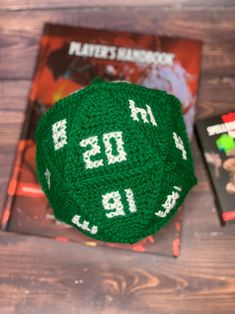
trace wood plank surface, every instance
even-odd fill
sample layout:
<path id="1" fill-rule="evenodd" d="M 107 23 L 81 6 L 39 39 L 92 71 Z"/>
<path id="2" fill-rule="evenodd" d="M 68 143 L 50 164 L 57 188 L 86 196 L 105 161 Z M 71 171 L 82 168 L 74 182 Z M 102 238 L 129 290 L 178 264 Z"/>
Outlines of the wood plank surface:
<path id="1" fill-rule="evenodd" d="M 235 65 L 234 50 L 235 40 L 234 36 L 235 22 L 234 16 L 235 12 L 231 8 L 222 13 L 225 18 L 221 19 L 221 11 L 213 11 L 200 9 L 199 11 L 163 10 L 156 8 L 149 9 L 147 8 L 132 9 L 120 8 L 103 8 L 105 9 L 95 8 L 89 9 L 58 9 L 42 10 L 32 10 L 29 15 L 24 11 L 10 12 L 0 11 L 0 23 L 2 43 L 1 47 L 2 63 L 0 75 L 1 80 L 13 77 L 16 79 L 31 79 L 33 74 L 34 65 L 38 51 L 39 37 L 42 31 L 43 23 L 47 21 L 63 24 L 77 25 L 102 29 L 128 30 L 143 33 L 164 34 L 169 36 L 188 37 L 200 39 L 204 42 L 202 64 L 203 70 L 203 74 L 207 76 L 219 76 L 223 73 L 224 76 L 233 76 Z M 25 53 L 27 50 L 27 61 Z"/>
<path id="2" fill-rule="evenodd" d="M 204 9 L 202 10 L 209 9 L 219 11 L 223 11 L 229 9 L 234 9 L 234 0 L 209 0 L 205 1 L 201 0 L 197 0 L 193 1 L 189 0 L 179 0 L 175 1 L 169 0 L 148 0 L 148 2 L 141 0 L 120 0 L 115 2 L 112 0 L 95 0 L 91 1 L 83 0 L 78 1 L 76 0 L 71 0 L 67 2 L 59 0 L 52 0 L 48 1 L 44 0 L 35 0 L 31 1 L 25 0 L 3 0 L 0 4 L 0 9 L 5 10 L 30 10 L 34 9 L 61 8 L 74 8 L 83 7 L 87 8 L 111 6 L 117 6 L 120 8 L 121 6 L 138 8 L 141 7 L 159 7 L 162 9 L 170 9 L 175 8 L 182 11 L 182 10 L 195 9 L 193 10 Z"/>
<path id="3" fill-rule="evenodd" d="M 201 118 L 215 115 L 220 113 L 224 111 L 224 104 L 226 103 L 227 110 L 234 110 L 235 88 L 235 77 L 208 77 L 202 76 L 200 84 L 200 93 L 198 99 L 197 114 L 197 118 Z M 9 79 L 5 79 L 1 81 L 0 88 L 1 99 L 0 106 L 0 110 L 15 111 L 19 111 L 23 112 L 26 108 L 26 99 L 27 99 L 31 84 L 31 80 L 25 79 L 20 79 L 16 81 Z M 199 104 L 203 101 L 203 106 Z"/>
<path id="4" fill-rule="evenodd" d="M 185 205 L 181 255 L 176 259 L 104 248 L 87 247 L 73 243 L 62 243 L 52 240 L 10 233 L 0 232 L 0 313 L 35 314 L 63 314 L 78 313 L 127 314 L 131 313 L 184 314 L 198 313 L 203 314 L 235 314 L 235 224 L 221 229 L 218 221 L 213 198 L 208 179 L 197 144 L 194 137 L 192 145 L 198 183 L 187 197 Z M 0 206 L 2 206 L 25 110 L 38 50 L 39 39 L 44 22 L 53 22 L 63 24 L 167 35 L 200 39 L 204 41 L 200 90 L 198 102 L 197 118 L 212 116 L 227 110 L 235 110 L 235 1 L 184 0 L 174 1 L 167 0 L 129 1 L 96 0 L 88 2 L 72 0 L 68 2 L 57 0 L 48 1 L 2 0 L 0 4 L 0 172 Z"/>

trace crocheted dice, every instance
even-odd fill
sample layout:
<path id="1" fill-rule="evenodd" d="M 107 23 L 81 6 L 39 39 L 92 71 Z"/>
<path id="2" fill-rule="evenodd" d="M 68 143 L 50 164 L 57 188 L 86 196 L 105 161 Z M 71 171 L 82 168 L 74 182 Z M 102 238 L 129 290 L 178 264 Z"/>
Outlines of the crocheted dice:
<path id="1" fill-rule="evenodd" d="M 150 89 L 125 82 L 109 82 L 97 81 L 83 89 L 74 93 L 59 101 L 47 112 L 42 116 L 37 126 L 36 135 L 36 160 L 37 176 L 43 190 L 47 197 L 57 219 L 73 226 L 88 236 L 102 241 L 128 243 L 134 243 L 157 231 L 169 222 L 183 201 L 187 193 L 196 182 L 189 142 L 186 131 L 180 102 L 173 96 L 162 91 Z"/>

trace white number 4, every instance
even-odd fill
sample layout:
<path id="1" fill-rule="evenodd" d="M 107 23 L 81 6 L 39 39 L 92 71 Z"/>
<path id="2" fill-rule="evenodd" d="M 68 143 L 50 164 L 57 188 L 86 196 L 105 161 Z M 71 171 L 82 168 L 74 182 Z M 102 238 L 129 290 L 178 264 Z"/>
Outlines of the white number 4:
<path id="1" fill-rule="evenodd" d="M 106 133 L 103 134 L 103 144 L 104 142 L 106 157 L 107 155 L 108 164 L 113 164 L 119 162 L 125 161 L 126 159 L 126 153 L 123 146 L 124 145 L 122 137 L 122 133 L 123 132 L 119 131 L 118 132 L 114 132 Z M 104 165 L 103 163 L 103 159 L 101 159 L 93 161 L 90 159 L 91 157 L 101 153 L 101 148 L 98 144 L 98 136 L 92 136 L 87 138 L 80 141 L 80 145 L 81 147 L 85 147 L 89 145 L 91 145 L 91 149 L 84 152 L 83 155 L 83 159 L 85 163 L 86 169 L 90 169 L 99 167 Z M 111 137 L 112 138 L 116 141 L 116 146 L 118 155 L 113 155 L 112 148 L 110 141 Z"/>

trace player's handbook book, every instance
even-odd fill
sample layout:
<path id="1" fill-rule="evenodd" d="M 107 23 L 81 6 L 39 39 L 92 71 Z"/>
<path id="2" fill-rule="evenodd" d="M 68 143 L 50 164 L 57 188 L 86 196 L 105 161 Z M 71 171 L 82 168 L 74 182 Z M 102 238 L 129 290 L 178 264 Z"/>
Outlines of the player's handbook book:
<path id="1" fill-rule="evenodd" d="M 34 136 L 36 124 L 43 113 L 54 105 L 56 101 L 89 84 L 94 78 L 99 77 L 106 81 L 124 80 L 151 88 L 164 90 L 180 99 L 188 133 L 190 137 L 193 129 L 195 106 L 197 96 L 200 67 L 201 41 L 181 38 L 173 38 L 147 34 L 139 34 L 128 32 L 110 31 L 51 24 L 45 24 L 40 41 L 40 46 L 31 88 L 28 99 L 28 104 L 21 135 L 18 144 L 10 178 L 1 220 L 1 228 L 10 231 L 47 237 L 63 241 L 73 241 L 92 246 L 103 246 L 171 256 L 178 256 L 180 251 L 180 240 L 182 220 L 182 207 L 172 221 L 164 228 L 158 232 L 132 245 L 96 241 L 81 233 L 77 229 L 56 220 L 36 177 L 35 153 L 36 149 Z"/>

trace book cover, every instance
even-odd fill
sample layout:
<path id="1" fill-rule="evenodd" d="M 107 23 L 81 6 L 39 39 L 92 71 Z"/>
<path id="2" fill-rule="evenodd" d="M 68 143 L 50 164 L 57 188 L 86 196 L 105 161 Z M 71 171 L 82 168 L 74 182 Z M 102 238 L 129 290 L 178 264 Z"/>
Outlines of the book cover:
<path id="1" fill-rule="evenodd" d="M 142 252 L 148 252 L 170 256 L 178 256 L 180 245 L 180 233 L 182 222 L 182 208 L 167 226 L 155 234 L 135 244 L 129 245 L 96 241 L 84 235 L 74 228 L 55 220 L 51 209 L 41 189 L 36 176 L 35 154 L 36 150 L 34 134 L 37 123 L 43 113 L 49 109 L 56 101 L 89 84 L 94 78 L 99 77 L 107 81 L 120 80 L 125 80 L 148 87 L 165 90 L 180 99 L 188 133 L 191 138 L 192 134 L 200 68 L 201 42 L 196 40 L 165 37 L 160 36 L 127 32 L 99 30 L 46 23 L 40 41 L 40 47 L 35 69 L 24 122 L 9 183 L 1 220 L 1 228 L 5 230 L 54 238 L 63 241 L 75 241 L 92 246 L 102 245 L 110 247 L 127 249 Z"/>
<path id="2" fill-rule="evenodd" d="M 200 146 L 201 148 L 212 186 L 215 196 L 215 200 L 219 218 L 222 225 L 232 222 L 235 223 L 235 112 L 228 112 L 220 115 L 216 117 L 203 120 L 196 122 L 196 129 Z"/>

